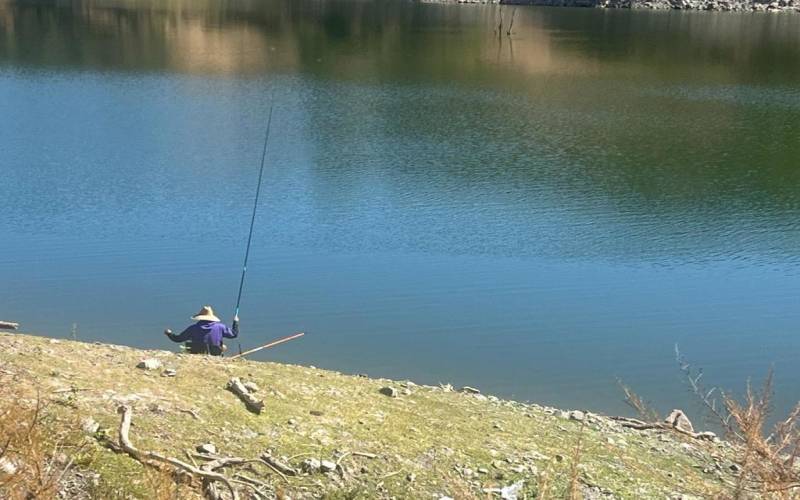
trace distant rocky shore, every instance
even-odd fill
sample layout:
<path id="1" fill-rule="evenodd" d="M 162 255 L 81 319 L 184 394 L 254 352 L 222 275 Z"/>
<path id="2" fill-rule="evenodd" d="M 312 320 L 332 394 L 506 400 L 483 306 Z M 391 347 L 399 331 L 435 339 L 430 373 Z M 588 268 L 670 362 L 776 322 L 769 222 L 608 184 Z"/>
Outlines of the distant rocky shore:
<path id="1" fill-rule="evenodd" d="M 525 5 L 571 7 L 606 8 L 633 9 L 673 10 L 724 11 L 741 12 L 800 12 L 800 0 L 757 1 L 753 0 L 422 0 L 435 3 L 490 4 L 499 3 L 505 5 Z"/>

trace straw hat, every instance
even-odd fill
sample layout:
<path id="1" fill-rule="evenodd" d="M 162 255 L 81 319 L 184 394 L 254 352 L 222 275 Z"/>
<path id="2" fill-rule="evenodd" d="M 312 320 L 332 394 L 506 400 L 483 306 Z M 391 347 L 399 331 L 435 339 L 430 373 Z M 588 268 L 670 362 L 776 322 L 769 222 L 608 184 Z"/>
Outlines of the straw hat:
<path id="1" fill-rule="evenodd" d="M 197 321 L 212 321 L 219 322 L 220 320 L 214 313 L 212 306 L 204 305 L 197 314 L 190 318 Z"/>

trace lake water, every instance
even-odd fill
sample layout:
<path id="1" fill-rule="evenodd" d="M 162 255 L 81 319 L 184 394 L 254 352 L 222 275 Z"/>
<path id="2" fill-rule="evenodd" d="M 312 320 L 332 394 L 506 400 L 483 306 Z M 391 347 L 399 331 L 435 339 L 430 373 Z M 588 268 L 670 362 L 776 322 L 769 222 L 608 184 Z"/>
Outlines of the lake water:
<path id="1" fill-rule="evenodd" d="M 183 328 L 200 304 L 211 303 L 229 320 L 235 301 L 271 93 L 275 92 L 275 115 L 242 310 L 243 349 L 300 330 L 306 337 L 261 354 L 261 358 L 422 382 L 477 386 L 489 393 L 566 407 L 618 413 L 626 411 L 615 381 L 619 376 L 663 411 L 677 406 L 696 411 L 674 359 L 674 345 L 706 373 L 706 382 L 737 390 L 775 366 L 778 411 L 800 398 L 800 15 L 609 11 L 554 8 L 518 8 L 511 37 L 496 35 L 499 6 L 435 5 L 396 1 L 215 1 L 111 0 L 78 2 L 0 2 L 0 319 L 21 321 L 25 331 L 67 337 L 76 323 L 78 339 L 175 349 L 161 334 L 164 327 Z M 501 7 L 507 25 L 512 8 Z"/>

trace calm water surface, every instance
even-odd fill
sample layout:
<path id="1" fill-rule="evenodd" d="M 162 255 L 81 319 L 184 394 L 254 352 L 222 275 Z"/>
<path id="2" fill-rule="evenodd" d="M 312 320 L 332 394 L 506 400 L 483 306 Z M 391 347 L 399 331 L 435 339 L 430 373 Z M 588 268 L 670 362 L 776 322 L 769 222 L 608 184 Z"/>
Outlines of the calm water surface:
<path id="1" fill-rule="evenodd" d="M 232 314 L 271 91 L 277 100 L 262 201 L 242 310 L 244 348 L 302 329 L 309 335 L 261 357 L 378 376 L 473 385 L 498 395 L 609 412 L 625 411 L 614 379 L 619 376 L 663 410 L 678 406 L 693 409 L 672 354 L 676 343 L 713 383 L 733 389 L 775 367 L 780 410 L 799 398 L 800 295 L 800 16 L 519 8 L 511 38 L 494 34 L 499 7 L 430 5 L 390 1 L 109 1 L 0 3 L 0 319 L 19 320 L 27 330 L 65 337 L 76 322 L 79 338 L 174 349 L 161 334 L 163 327 L 182 328 L 199 305 L 210 302 L 227 317 Z"/>

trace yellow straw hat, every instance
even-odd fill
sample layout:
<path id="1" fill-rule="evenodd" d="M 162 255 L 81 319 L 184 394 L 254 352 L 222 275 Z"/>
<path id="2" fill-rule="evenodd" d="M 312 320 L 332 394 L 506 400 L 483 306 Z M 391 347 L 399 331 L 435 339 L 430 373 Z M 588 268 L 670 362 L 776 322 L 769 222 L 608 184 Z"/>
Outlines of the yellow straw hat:
<path id="1" fill-rule="evenodd" d="M 197 321 L 212 321 L 219 322 L 220 320 L 214 313 L 212 306 L 204 305 L 197 314 L 190 318 Z"/>

